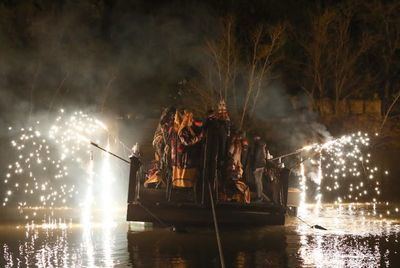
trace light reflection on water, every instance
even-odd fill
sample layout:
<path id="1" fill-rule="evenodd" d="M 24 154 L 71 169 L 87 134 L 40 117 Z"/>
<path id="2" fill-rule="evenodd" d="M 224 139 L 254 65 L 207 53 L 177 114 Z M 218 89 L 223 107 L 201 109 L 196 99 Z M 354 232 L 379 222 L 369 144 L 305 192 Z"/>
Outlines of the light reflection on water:
<path id="1" fill-rule="evenodd" d="M 164 229 L 148 229 L 141 225 L 130 225 L 121 220 L 115 225 L 95 223 L 85 227 L 78 224 L 70 224 L 61 228 L 38 228 L 18 228 L 8 225 L 0 225 L 0 267 L 46 266 L 61 267 L 188 267 L 217 267 L 219 263 L 215 238 L 212 230 L 194 230 L 188 233 L 174 233 Z M 308 212 L 300 216 L 311 225 L 318 224 L 328 229 L 327 231 L 313 229 L 295 218 L 288 218 L 285 227 L 267 227 L 248 230 L 241 229 L 223 230 L 221 235 L 227 267 L 370 267 L 385 266 L 400 267 L 399 241 L 400 236 L 399 218 L 395 216 L 389 220 L 379 220 L 354 216 L 354 211 L 344 207 L 340 210 L 326 205 L 321 208 L 319 217 L 315 216 L 313 207 L 307 208 Z"/>
<path id="2" fill-rule="evenodd" d="M 302 266 L 331 267 L 376 267 L 400 264 L 399 245 L 400 231 L 399 218 L 392 217 L 391 219 L 380 220 L 378 217 L 362 216 L 365 212 L 369 212 L 368 208 L 364 206 L 351 206 L 345 205 L 338 207 L 325 205 L 316 215 L 314 210 L 311 214 L 311 205 L 299 215 L 304 220 L 312 224 L 317 224 L 329 229 L 326 231 L 313 229 L 306 225 L 302 224 L 296 226 L 296 233 L 300 236 L 299 251 L 299 256 L 302 261 Z"/>

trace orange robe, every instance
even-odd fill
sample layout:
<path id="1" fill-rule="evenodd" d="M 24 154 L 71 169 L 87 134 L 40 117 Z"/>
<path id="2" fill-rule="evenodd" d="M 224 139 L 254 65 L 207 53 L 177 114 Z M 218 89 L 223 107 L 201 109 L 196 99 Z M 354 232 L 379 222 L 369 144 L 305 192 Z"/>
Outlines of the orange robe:
<path id="1" fill-rule="evenodd" d="M 202 137 L 201 130 L 196 131 L 190 126 L 186 126 L 177 133 L 175 131 L 171 136 L 171 151 L 172 173 L 172 182 L 174 187 L 194 187 L 197 179 L 199 162 L 200 162 L 201 148 L 200 142 Z"/>

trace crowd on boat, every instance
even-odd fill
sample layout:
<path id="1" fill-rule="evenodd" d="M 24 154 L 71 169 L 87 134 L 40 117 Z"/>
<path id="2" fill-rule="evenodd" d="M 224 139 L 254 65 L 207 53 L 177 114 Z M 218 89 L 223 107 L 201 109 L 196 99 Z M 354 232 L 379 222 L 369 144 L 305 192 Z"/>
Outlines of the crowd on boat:
<path id="1" fill-rule="evenodd" d="M 163 112 L 153 138 L 152 144 L 155 151 L 155 157 L 147 173 L 144 187 L 159 188 L 169 187 L 176 188 L 194 188 L 202 180 L 211 178 L 211 185 L 218 194 L 218 200 L 244 203 L 270 201 L 279 202 L 279 179 L 282 167 L 269 160 L 272 158 L 262 138 L 258 134 L 250 137 L 234 127 L 231 121 L 224 101 L 220 101 L 217 110 L 210 110 L 205 119 L 201 120 L 194 118 L 193 113 L 184 109 L 179 110 L 173 107 L 166 108 Z"/>

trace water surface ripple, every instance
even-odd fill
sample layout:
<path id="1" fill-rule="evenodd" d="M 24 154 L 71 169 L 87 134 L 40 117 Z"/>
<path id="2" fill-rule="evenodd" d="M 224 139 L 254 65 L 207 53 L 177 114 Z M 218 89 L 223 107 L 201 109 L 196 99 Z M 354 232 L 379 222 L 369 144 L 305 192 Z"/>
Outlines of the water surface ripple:
<path id="1" fill-rule="evenodd" d="M 44 228 L 40 227 L 28 228 L 24 226 L 8 225 L 4 224 L 0 226 L 0 267 L 204 267 L 219 267 L 218 252 L 213 230 L 199 229 L 190 230 L 186 233 L 174 233 L 167 229 L 148 228 L 141 224 L 127 224 L 122 217 L 120 221 L 114 225 L 93 224 L 86 226 L 72 224 L 55 228 Z M 392 215 L 390 219 L 382 220 L 376 217 L 362 217 L 347 209 L 339 210 L 325 205 L 317 214 L 300 212 L 301 217 L 311 225 L 318 224 L 328 229 L 327 231 L 313 229 L 296 218 L 288 217 L 286 225 L 247 229 L 243 228 L 222 230 L 222 240 L 227 267 L 400 267 L 400 220 L 399 216 Z M 368 213 L 368 207 L 363 212 Z"/>

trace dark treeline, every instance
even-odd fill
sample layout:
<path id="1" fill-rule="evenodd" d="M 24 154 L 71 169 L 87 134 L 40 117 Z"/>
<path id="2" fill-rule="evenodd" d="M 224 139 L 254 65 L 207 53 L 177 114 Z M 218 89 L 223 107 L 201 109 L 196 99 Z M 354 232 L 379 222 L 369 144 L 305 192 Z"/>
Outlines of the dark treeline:
<path id="1" fill-rule="evenodd" d="M 316 99 L 331 98 L 338 105 L 341 100 L 348 98 L 382 98 L 390 103 L 398 91 L 400 63 L 399 59 L 400 35 L 400 5 L 395 1 L 225 1 L 62 1 L 40 0 L 34 1 L 1 1 L 0 6 L 0 81 L 1 97 L 0 108 L 2 115 L 18 112 L 31 114 L 37 110 L 51 111 L 61 106 L 89 106 L 98 111 L 111 111 L 119 113 L 153 113 L 163 106 L 174 103 L 190 105 L 199 112 L 209 108 L 221 97 L 226 99 L 238 124 L 243 125 L 247 116 L 275 113 L 285 109 L 284 95 L 297 95 L 314 105 Z M 2 117 L 7 121 L 15 119 L 16 115 Z M 277 106 L 270 111 L 271 97 Z"/>

